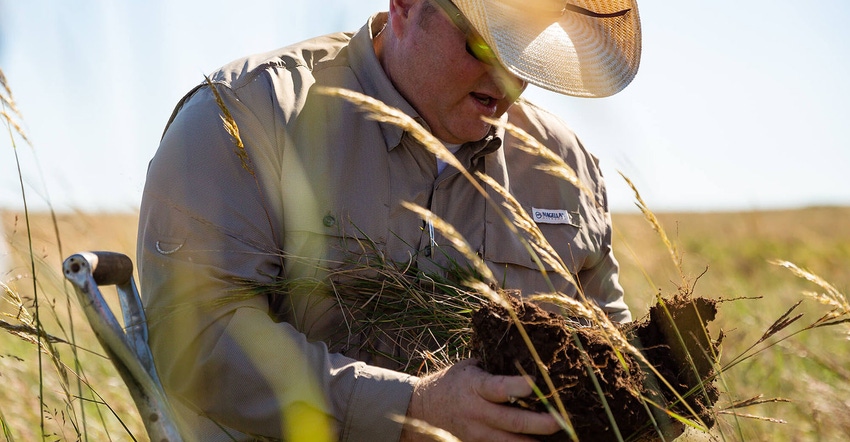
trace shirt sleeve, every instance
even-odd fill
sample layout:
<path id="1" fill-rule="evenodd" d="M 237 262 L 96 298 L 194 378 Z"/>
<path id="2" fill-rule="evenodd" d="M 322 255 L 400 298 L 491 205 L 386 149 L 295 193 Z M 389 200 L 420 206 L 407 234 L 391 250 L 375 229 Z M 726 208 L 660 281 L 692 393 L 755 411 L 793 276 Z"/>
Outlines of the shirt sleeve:
<path id="1" fill-rule="evenodd" d="M 624 299 L 624 291 L 619 282 L 619 265 L 614 255 L 612 245 L 611 218 L 606 206 L 604 214 L 606 221 L 605 231 L 598 254 L 600 259 L 591 265 L 580 270 L 577 275 L 578 281 L 586 294 L 592 297 L 598 306 L 607 313 L 612 321 L 621 323 L 630 322 L 632 318 L 629 308 Z"/>
<path id="2" fill-rule="evenodd" d="M 585 294 L 593 299 L 600 308 L 607 313 L 612 321 L 621 323 L 630 322 L 632 317 L 624 296 L 624 291 L 619 281 L 619 264 L 615 257 L 612 243 L 613 225 L 608 203 L 607 187 L 596 158 L 585 151 L 587 159 L 588 173 L 592 178 L 587 180 L 595 191 L 595 200 L 592 207 L 585 207 L 586 212 L 594 214 L 593 219 L 595 235 L 598 239 L 597 250 L 585 266 L 577 272 L 577 279 Z"/>
<path id="3" fill-rule="evenodd" d="M 197 414 L 188 422 L 206 422 L 193 429 L 199 434 L 208 431 L 234 430 L 250 435 L 284 439 L 308 426 L 303 416 L 319 416 L 317 422 L 326 421 L 340 440 L 398 440 L 402 427 L 387 416 L 405 414 L 416 377 L 383 369 L 330 352 L 324 343 L 311 341 L 293 325 L 271 319 L 267 297 L 242 290 L 244 281 L 267 283 L 282 274 L 282 208 L 275 206 L 275 189 L 269 189 L 262 172 L 277 165 L 275 133 L 227 87 L 218 88 L 238 125 L 245 149 L 240 149 L 224 129 L 221 113 L 209 86 L 204 86 L 183 102 L 171 122 L 149 167 L 141 206 L 137 257 L 141 286 L 150 325 L 150 343 L 160 376 L 169 396 Z"/>

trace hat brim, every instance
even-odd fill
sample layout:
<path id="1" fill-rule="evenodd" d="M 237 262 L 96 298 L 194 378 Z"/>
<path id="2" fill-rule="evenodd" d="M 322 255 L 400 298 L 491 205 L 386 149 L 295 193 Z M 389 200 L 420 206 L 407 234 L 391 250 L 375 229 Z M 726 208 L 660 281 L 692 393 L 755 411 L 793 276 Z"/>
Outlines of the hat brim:
<path id="1" fill-rule="evenodd" d="M 630 0 L 596 1 L 591 6 L 585 1 L 572 1 L 572 5 L 598 14 L 592 15 L 565 9 L 560 13 L 527 7 L 517 7 L 516 1 L 482 0 L 454 0 L 456 4 L 470 23 L 492 48 L 502 65 L 516 76 L 532 84 L 558 93 L 583 97 L 605 97 L 615 94 L 625 88 L 636 75 L 640 61 L 641 43 L 639 14 L 635 2 Z"/>

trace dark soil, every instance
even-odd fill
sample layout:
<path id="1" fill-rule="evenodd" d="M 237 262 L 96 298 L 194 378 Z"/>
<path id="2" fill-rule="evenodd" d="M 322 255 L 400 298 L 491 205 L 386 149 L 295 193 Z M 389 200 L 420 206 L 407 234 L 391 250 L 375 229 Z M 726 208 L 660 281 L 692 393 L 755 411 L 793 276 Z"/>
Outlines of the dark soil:
<path id="1" fill-rule="evenodd" d="M 701 421 L 710 428 L 715 423 L 711 410 L 719 392 L 714 384 L 714 355 L 718 354 L 721 339 L 711 339 L 706 329 L 707 323 L 715 319 L 717 301 L 684 295 L 678 295 L 652 307 L 648 315 L 641 320 L 622 326 L 623 333 L 629 340 L 686 401 L 697 417 L 646 367 L 630 354 L 615 351 L 603 331 L 596 327 L 587 327 L 527 302 L 513 300 L 514 308 L 542 362 L 546 367 L 580 441 L 596 441 L 617 440 L 617 429 L 624 440 L 645 440 L 660 439 L 647 410 L 652 410 L 653 416 L 667 441 L 682 433 L 683 426 L 655 407 L 642 403 L 641 396 L 682 416 Z M 472 350 L 484 369 L 493 374 L 505 375 L 530 374 L 542 391 L 549 392 L 522 336 L 506 310 L 489 303 L 473 314 Z M 546 405 L 538 398 L 525 398 L 514 405 L 538 411 L 546 411 Z M 547 441 L 570 440 L 565 432 L 541 439 Z M 613 419 L 609 419 L 597 389 L 602 389 Z M 550 393 L 548 401 L 555 405 Z"/>

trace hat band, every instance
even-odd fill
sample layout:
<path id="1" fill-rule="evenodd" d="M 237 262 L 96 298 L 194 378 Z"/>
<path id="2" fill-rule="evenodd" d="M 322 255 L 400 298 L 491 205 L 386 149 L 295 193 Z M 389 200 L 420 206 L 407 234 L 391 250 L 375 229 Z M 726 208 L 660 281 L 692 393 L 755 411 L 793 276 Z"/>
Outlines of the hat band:
<path id="1" fill-rule="evenodd" d="M 595 18 L 610 18 L 622 16 L 626 14 L 632 10 L 630 8 L 615 12 L 611 13 L 599 13 L 574 5 L 565 2 L 564 8 L 562 14 L 569 10 L 569 11 L 574 12 L 585 15 Z"/>

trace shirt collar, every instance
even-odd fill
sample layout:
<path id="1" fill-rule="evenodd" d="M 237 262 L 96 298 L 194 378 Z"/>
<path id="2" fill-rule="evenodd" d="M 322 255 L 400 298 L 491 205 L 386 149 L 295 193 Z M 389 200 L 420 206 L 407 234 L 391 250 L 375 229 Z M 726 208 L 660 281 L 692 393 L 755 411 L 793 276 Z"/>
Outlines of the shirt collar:
<path id="1" fill-rule="evenodd" d="M 374 36 L 386 25 L 388 16 L 385 11 L 372 16 L 367 22 L 352 38 L 349 44 L 350 58 L 350 64 L 365 94 L 375 98 L 387 105 L 398 109 L 415 119 L 420 124 L 424 125 L 424 121 L 407 101 L 397 91 L 385 73 L 374 51 L 373 40 Z M 380 126 L 387 146 L 391 149 L 399 144 L 404 132 L 402 128 L 394 124 L 381 122 Z"/>

